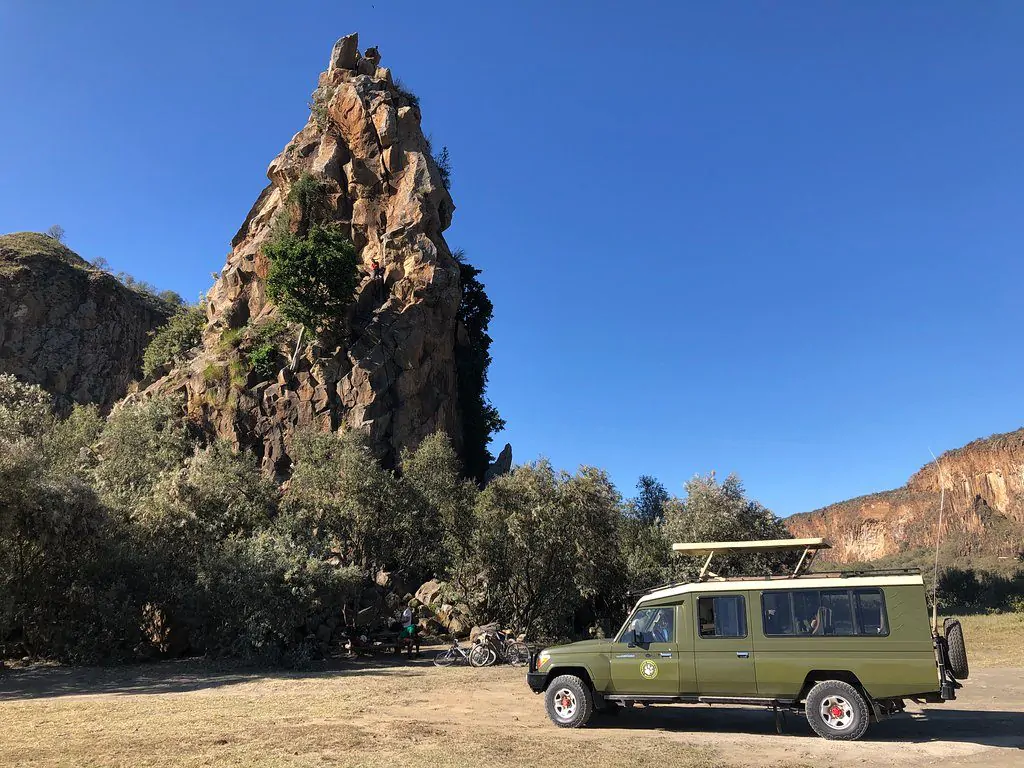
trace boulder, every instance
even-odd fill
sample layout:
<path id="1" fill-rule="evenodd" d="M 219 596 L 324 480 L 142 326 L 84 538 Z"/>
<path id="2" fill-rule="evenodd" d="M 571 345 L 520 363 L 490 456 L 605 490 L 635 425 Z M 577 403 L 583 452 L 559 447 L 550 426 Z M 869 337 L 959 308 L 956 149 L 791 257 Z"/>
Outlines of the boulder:
<path id="1" fill-rule="evenodd" d="M 355 70 L 359 56 L 358 49 L 358 34 L 353 33 L 339 39 L 335 44 L 332 50 L 329 68 L 329 70 L 338 69 Z"/>

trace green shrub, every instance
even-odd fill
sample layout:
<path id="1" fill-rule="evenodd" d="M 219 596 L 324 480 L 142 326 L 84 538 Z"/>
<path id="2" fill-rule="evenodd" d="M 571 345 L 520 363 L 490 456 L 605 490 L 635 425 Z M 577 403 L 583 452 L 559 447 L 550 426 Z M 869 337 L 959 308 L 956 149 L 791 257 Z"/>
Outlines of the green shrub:
<path id="1" fill-rule="evenodd" d="M 420 109 L 420 101 L 418 96 L 408 88 L 406 84 L 399 78 L 395 77 L 393 80 L 393 85 L 398 94 L 406 101 L 407 105 Z"/>
<path id="2" fill-rule="evenodd" d="M 266 285 L 268 295 L 276 304 L 284 317 L 313 331 L 340 327 L 343 322 L 346 309 L 352 301 L 359 279 L 357 254 L 354 244 L 339 231 L 314 225 L 301 237 L 283 229 L 263 247 L 270 264 Z"/>
<path id="3" fill-rule="evenodd" d="M 182 308 L 173 315 L 166 324 L 154 333 L 153 338 L 145 351 L 143 358 L 143 375 L 148 378 L 165 367 L 180 363 L 186 354 L 200 343 L 206 319 L 205 307 L 200 304 Z"/>
<path id="4" fill-rule="evenodd" d="M 193 451 L 194 443 L 187 430 L 181 405 L 170 399 L 154 399 L 140 403 L 123 406 L 112 413 L 102 433 L 97 447 L 98 462 L 94 472 L 95 485 L 106 504 L 128 516 L 134 515 L 141 504 L 147 501 L 153 488 L 163 473 L 178 470 Z"/>
<path id="5" fill-rule="evenodd" d="M 24 383 L 11 374 L 0 374 L 0 439 L 13 441 L 23 437 L 37 437 L 45 433 L 53 423 L 50 396 L 39 386 Z"/>
<path id="6" fill-rule="evenodd" d="M 277 370 L 278 352 L 276 345 L 269 342 L 264 342 L 250 350 L 247 355 L 247 359 L 250 367 L 254 374 L 261 380 L 265 380 L 271 378 Z"/>
<path id="7" fill-rule="evenodd" d="M 452 169 L 450 155 L 447 146 L 443 146 L 440 153 L 433 155 L 433 159 L 437 167 L 443 184 L 446 190 L 451 190 L 451 181 Z"/>

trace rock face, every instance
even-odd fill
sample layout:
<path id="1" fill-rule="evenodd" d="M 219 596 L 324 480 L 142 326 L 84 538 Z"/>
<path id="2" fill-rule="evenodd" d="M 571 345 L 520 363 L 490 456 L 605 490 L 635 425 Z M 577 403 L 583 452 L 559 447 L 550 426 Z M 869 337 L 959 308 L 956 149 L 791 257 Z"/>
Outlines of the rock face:
<path id="1" fill-rule="evenodd" d="M 335 44 L 327 71 L 320 76 L 308 122 L 268 167 L 270 183 L 258 198 L 232 242 L 232 252 L 207 298 L 208 321 L 202 348 L 186 369 L 173 371 L 147 389 L 147 394 L 179 394 L 186 399 L 190 414 L 213 433 L 256 451 L 268 471 L 287 473 L 292 436 L 301 427 L 335 431 L 345 425 L 367 431 L 381 460 L 394 461 L 403 447 L 413 447 L 428 434 L 443 429 L 461 447 L 455 352 L 459 332 L 457 315 L 461 294 L 458 266 L 441 234 L 450 224 L 454 207 L 421 129 L 418 99 L 396 87 L 374 48 L 360 56 L 354 34 Z M 305 338 L 293 366 L 288 364 L 298 331 L 295 327 L 278 342 L 277 376 L 247 370 L 244 353 L 248 337 L 278 316 L 278 309 L 267 297 L 265 279 L 270 265 L 262 250 L 297 181 L 311 178 L 327 190 L 328 219 L 353 240 L 365 270 L 377 258 L 385 271 L 382 285 L 366 276 L 358 288 L 343 338 Z"/>
<path id="2" fill-rule="evenodd" d="M 69 249 L 49 237 L 35 233 L 19 233 L 0 236 L 0 372 L 13 374 L 26 383 L 38 384 L 52 394 L 59 410 L 67 410 L 73 404 L 96 403 L 104 410 L 124 396 L 131 382 L 140 377 L 142 355 L 149 342 L 149 334 L 168 320 L 173 308 L 155 297 L 127 288 L 111 275 L 93 267 Z"/>
<path id="3" fill-rule="evenodd" d="M 940 489 L 945 489 L 944 517 L 941 538 L 944 543 L 952 543 L 959 554 L 1013 557 L 1024 551 L 1024 429 L 975 441 L 961 448 L 946 452 L 938 460 L 942 472 L 933 464 L 927 465 L 912 476 L 904 487 L 838 503 L 813 512 L 794 515 L 785 521 L 793 536 L 824 536 L 834 548 L 821 553 L 821 559 L 842 563 L 872 560 L 934 545 L 940 500 Z"/>

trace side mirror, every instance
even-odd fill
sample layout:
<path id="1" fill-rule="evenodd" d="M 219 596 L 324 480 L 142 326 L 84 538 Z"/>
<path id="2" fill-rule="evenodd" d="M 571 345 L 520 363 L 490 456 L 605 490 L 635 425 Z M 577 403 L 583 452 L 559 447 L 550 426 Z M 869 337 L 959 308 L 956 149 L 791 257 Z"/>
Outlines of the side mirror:
<path id="1" fill-rule="evenodd" d="M 643 637 L 643 633 L 634 629 L 629 632 L 628 636 L 629 638 L 628 647 L 634 647 L 643 645 L 644 640 Z"/>

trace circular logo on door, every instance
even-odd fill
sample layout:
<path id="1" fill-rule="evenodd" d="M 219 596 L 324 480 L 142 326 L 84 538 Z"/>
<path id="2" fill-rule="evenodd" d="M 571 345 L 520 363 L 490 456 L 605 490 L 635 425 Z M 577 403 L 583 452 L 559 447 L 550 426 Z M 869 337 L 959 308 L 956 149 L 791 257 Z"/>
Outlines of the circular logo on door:
<path id="1" fill-rule="evenodd" d="M 640 674 L 645 679 L 651 680 L 657 677 L 658 673 L 658 668 L 656 663 L 650 660 L 646 660 L 640 664 Z"/>

